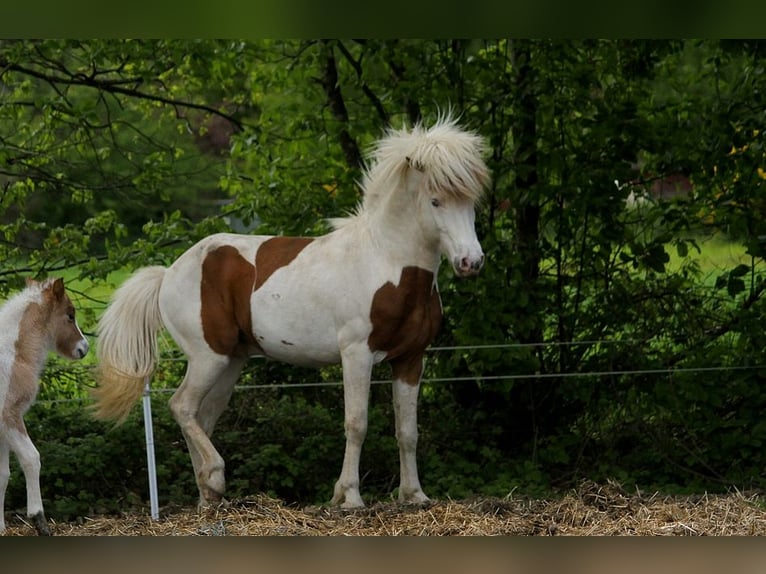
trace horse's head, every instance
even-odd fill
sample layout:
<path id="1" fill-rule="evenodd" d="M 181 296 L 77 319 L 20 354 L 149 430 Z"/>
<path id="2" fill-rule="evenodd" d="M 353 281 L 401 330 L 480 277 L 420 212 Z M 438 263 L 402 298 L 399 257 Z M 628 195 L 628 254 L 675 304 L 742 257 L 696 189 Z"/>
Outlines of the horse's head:
<path id="1" fill-rule="evenodd" d="M 475 230 L 475 205 L 489 181 L 489 173 L 481 157 L 484 147 L 483 140 L 475 134 L 459 129 L 453 120 L 442 120 L 429 130 L 421 133 L 407 159 L 407 186 L 417 195 L 421 214 L 421 223 L 427 227 L 431 225 L 437 234 L 441 252 L 449 261 L 458 277 L 476 275 L 483 265 L 484 255 Z"/>
<path id="2" fill-rule="evenodd" d="M 440 231 L 440 243 L 442 251 L 448 259 L 457 275 L 463 277 L 478 274 L 483 265 L 484 255 L 475 231 L 475 218 L 474 203 L 467 201 L 460 201 L 452 200 L 440 201 L 435 198 L 431 200 L 431 204 L 434 209 L 434 216 L 438 223 Z"/>
<path id="3" fill-rule="evenodd" d="M 47 314 L 47 326 L 54 343 L 56 352 L 65 357 L 76 360 L 84 357 L 89 352 L 89 343 L 82 333 L 76 321 L 74 305 L 65 291 L 63 278 L 54 279 L 50 278 L 39 284 Z M 32 279 L 28 279 L 26 284 L 31 285 L 35 283 Z"/>
<path id="4" fill-rule="evenodd" d="M 475 207 L 490 179 L 488 169 L 482 158 L 485 151 L 485 141 L 478 135 L 460 128 L 455 119 L 442 115 L 433 127 L 427 128 L 420 124 L 411 129 L 389 130 L 386 137 L 377 142 L 371 153 L 372 162 L 363 179 L 364 201 L 358 213 L 386 211 L 391 215 L 387 225 L 398 225 L 399 240 L 405 242 L 405 235 L 410 232 L 426 243 L 429 256 L 437 249 L 448 259 L 457 276 L 477 275 L 483 264 L 484 256 L 475 232 Z"/>
<path id="5" fill-rule="evenodd" d="M 466 199 L 440 195 L 424 195 L 420 200 L 421 220 L 427 228 L 432 226 L 434 237 L 438 236 L 440 252 L 447 258 L 457 276 L 464 277 L 478 274 L 484 262 L 484 255 L 475 230 L 475 209 L 474 202 Z"/>

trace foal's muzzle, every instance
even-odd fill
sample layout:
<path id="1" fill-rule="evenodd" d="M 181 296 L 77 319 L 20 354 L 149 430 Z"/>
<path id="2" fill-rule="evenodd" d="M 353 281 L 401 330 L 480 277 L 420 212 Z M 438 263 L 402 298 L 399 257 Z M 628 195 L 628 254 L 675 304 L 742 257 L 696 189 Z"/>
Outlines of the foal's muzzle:
<path id="1" fill-rule="evenodd" d="M 74 349 L 73 356 L 76 359 L 81 359 L 86 356 L 89 350 L 89 344 L 85 338 L 78 342 Z"/>

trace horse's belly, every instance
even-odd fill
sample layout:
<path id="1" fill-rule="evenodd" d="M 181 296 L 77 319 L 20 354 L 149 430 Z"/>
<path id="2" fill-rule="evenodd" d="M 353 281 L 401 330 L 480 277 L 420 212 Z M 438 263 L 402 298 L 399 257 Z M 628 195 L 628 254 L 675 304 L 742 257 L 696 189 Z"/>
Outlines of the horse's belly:
<path id="1" fill-rule="evenodd" d="M 321 314 L 305 310 L 301 313 L 290 312 L 273 306 L 255 305 L 252 312 L 253 337 L 265 356 L 293 364 L 305 366 L 323 366 L 340 362 L 340 352 L 337 334 L 333 323 Z"/>

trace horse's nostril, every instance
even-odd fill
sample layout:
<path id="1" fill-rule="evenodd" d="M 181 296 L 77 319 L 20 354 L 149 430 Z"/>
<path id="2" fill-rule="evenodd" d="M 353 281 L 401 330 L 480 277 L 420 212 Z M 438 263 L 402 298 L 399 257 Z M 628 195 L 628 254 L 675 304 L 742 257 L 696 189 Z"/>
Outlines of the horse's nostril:
<path id="1" fill-rule="evenodd" d="M 472 275 L 478 273 L 483 264 L 484 257 L 483 255 L 477 258 L 470 257 L 468 256 L 457 259 L 456 257 L 454 266 L 456 271 L 460 275 Z"/>

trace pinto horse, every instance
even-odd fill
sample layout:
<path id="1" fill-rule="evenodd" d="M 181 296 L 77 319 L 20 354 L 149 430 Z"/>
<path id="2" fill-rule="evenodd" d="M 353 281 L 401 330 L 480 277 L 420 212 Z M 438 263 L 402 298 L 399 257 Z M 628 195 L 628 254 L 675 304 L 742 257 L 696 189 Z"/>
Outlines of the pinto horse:
<path id="1" fill-rule="evenodd" d="M 39 481 L 41 464 L 39 453 L 27 433 L 23 417 L 36 398 L 39 386 L 39 377 L 50 350 L 68 358 L 81 360 L 88 352 L 90 346 L 76 323 L 74 306 L 65 291 L 62 278 L 39 282 L 28 279 L 26 288 L 6 302 L 0 309 L 0 533 L 6 531 L 3 512 L 5 494 L 10 475 L 9 459 L 11 450 L 15 453 L 25 476 L 27 495 L 27 513 L 40 535 L 50 535 L 44 514 Z"/>
<path id="2" fill-rule="evenodd" d="M 121 422 L 140 397 L 157 359 L 157 332 L 164 326 L 188 358 L 186 375 L 168 404 L 182 430 L 193 464 L 201 506 L 221 502 L 225 490 L 224 461 L 210 440 L 215 424 L 231 397 L 236 380 L 249 356 L 259 355 L 298 365 L 318 367 L 342 363 L 346 446 L 341 474 L 334 487 L 332 503 L 348 509 L 364 506 L 359 489 L 359 461 L 367 429 L 368 399 L 373 365 L 386 359 L 392 366 L 396 434 L 400 453 L 400 503 L 428 502 L 420 483 L 416 463 L 417 403 L 425 349 L 434 340 L 443 315 L 436 279 L 442 253 L 446 256 L 458 277 L 478 274 L 485 258 L 475 232 L 475 206 L 490 178 L 482 157 L 485 142 L 477 135 L 459 128 L 454 119 L 444 116 L 432 126 L 389 131 L 373 148 L 361 185 L 364 198 L 351 216 L 330 221 L 334 230 L 321 237 L 255 236 L 231 234 L 213 234 L 194 245 L 168 267 L 154 266 L 139 269 L 118 288 L 98 324 L 98 386 L 94 389 L 95 417 Z"/>

